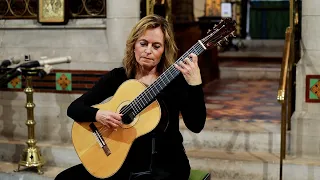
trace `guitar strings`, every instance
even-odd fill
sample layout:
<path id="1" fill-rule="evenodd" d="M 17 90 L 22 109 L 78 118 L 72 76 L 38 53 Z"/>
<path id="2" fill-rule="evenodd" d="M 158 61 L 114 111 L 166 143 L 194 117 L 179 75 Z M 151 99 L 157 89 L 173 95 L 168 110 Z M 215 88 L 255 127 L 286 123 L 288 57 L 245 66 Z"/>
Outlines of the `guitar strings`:
<path id="1" fill-rule="evenodd" d="M 175 64 L 178 62 L 183 61 L 180 59 L 185 59 L 181 57 L 186 56 L 188 56 L 185 54 L 189 54 L 191 53 L 190 51 L 194 50 L 198 52 L 201 51 L 202 47 L 201 45 L 197 43 L 195 46 L 195 47 L 190 48 L 187 52 L 176 61 Z M 135 104 L 139 106 L 140 103 L 138 102 L 142 99 L 146 99 L 142 97 L 141 96 L 142 92 L 136 99 L 131 102 L 134 102 L 134 105 Z M 165 73 L 169 71 L 169 69 L 175 68 L 173 69 L 173 73 L 177 73 L 181 72 L 172 65 L 162 74 L 167 74 Z M 124 114 L 128 113 L 129 109 L 134 107 L 126 106 L 122 111 L 123 115 Z M 159 85 L 162 89 L 161 83 L 160 85 L 160 81 L 156 81 L 156 82 L 153 86 L 156 86 L 154 87 L 159 88 Z M 148 91 L 150 91 L 151 87 L 151 86 L 150 86 L 146 88 L 145 92 Z M 137 102 L 136 104 L 134 101 L 138 101 Z M 134 111 L 138 109 L 133 109 Z M 165 75 L 160 75 L 163 76 Z"/>
<path id="2" fill-rule="evenodd" d="M 192 47 L 173 64 L 176 64 L 184 59 L 183 56 L 188 56 L 185 54 L 189 54 L 192 53 L 188 51 L 194 50 L 198 51 L 197 52 L 203 48 L 200 44 L 197 43 L 195 46 L 196 47 Z M 132 108 L 134 111 L 138 109 L 133 109 L 135 107 L 127 106 L 119 112 L 121 113 L 121 114 L 125 114 L 129 112 L 130 108 Z M 138 102 L 142 100 L 140 99 L 146 99 L 142 96 L 141 98 L 142 93 L 134 100 L 131 102 L 137 101 L 137 103 L 134 103 L 140 107 L 139 105 L 141 104 Z M 157 88 L 160 86 L 162 88 L 160 81 L 155 81 L 157 82 L 153 85 Z M 178 74 L 180 73 L 178 69 L 175 68 L 174 67 L 173 72 Z M 213 41 L 215 41 L 222 38 L 221 34 L 219 37 L 213 38 Z M 175 66 L 171 65 L 163 74 L 164 74 L 170 69 Z M 148 86 L 144 92 L 149 91 L 150 91 L 151 87 L 150 85 L 149 88 Z M 207 40 L 211 37 L 209 36 L 208 36 L 203 40 Z M 211 36 L 215 34 L 217 31 L 216 32 L 211 34 Z M 221 26 L 220 30 L 222 28 Z M 120 112 L 122 111 L 122 113 Z"/>
<path id="3" fill-rule="evenodd" d="M 108 128 L 104 125 L 103 125 L 99 128 L 98 132 L 103 133 L 109 130 L 109 128 Z M 106 136 L 108 136 L 114 131 L 112 131 Z M 104 137 L 103 134 L 102 137 Z"/>
<path id="4" fill-rule="evenodd" d="M 122 114 L 125 114 L 129 112 L 130 108 L 134 108 L 135 107 L 130 107 L 129 105 L 124 108 L 125 109 L 120 110 L 121 115 Z M 142 99 L 145 99 L 142 97 L 140 97 L 142 93 L 134 100 L 132 102 L 135 104 L 139 106 L 140 103 L 138 102 Z M 107 131 L 108 131 L 109 128 L 107 128 L 104 126 L 103 126 L 99 128 L 99 132 L 103 133 Z M 184 58 L 180 58 L 187 55 L 185 54 L 189 54 L 192 52 L 188 52 L 194 48 L 190 48 L 187 52 L 178 59 L 175 63 L 176 63 L 183 60 L 180 60 Z M 197 52 L 203 48 L 200 44 L 196 44 L 195 50 L 197 51 Z M 161 84 L 156 81 L 157 82 L 153 85 L 157 88 L 160 86 L 161 88 Z M 163 74 L 165 74 L 170 68 L 174 67 L 172 64 Z M 148 86 L 145 91 L 150 91 L 151 87 L 152 86 Z M 179 70 L 175 68 L 175 69 L 172 70 L 174 71 L 172 72 L 177 73 Z M 134 103 L 134 101 L 137 101 L 137 103 Z M 109 136 L 112 132 L 108 135 L 106 136 Z M 165 75 L 161 75 L 163 76 Z M 107 143 L 106 141 L 105 143 Z M 135 112 L 135 109 L 134 110 Z"/>
<path id="5" fill-rule="evenodd" d="M 176 65 L 178 61 L 179 62 L 183 60 L 180 60 L 185 58 L 181 58 L 181 57 L 186 56 L 188 55 L 185 54 L 189 54 L 192 53 L 188 51 L 194 50 L 193 49 L 197 51 L 197 52 L 203 48 L 200 44 L 197 43 L 195 46 L 196 47 L 192 47 L 183 55 L 175 62 Z M 125 114 L 129 112 L 130 108 L 134 108 L 132 107 L 127 106 L 121 111 L 123 111 L 122 114 Z M 140 97 L 142 93 L 136 98 L 136 99 L 131 102 L 135 101 L 139 101 L 138 102 L 142 99 L 145 99 L 142 97 Z M 161 88 L 161 86 L 160 82 L 156 81 L 155 85 L 154 85 L 156 88 L 160 86 Z M 221 39 L 222 36 L 221 35 L 217 37 L 212 40 L 215 41 L 219 39 Z M 179 71 L 178 69 L 174 68 L 173 72 L 176 73 L 180 73 L 177 71 Z M 162 74 L 164 74 L 171 68 L 175 66 L 171 66 Z M 150 91 L 151 87 L 150 85 L 145 91 Z M 207 40 L 211 37 L 209 36 L 205 38 L 203 39 L 206 40 Z M 134 103 L 137 104 L 139 107 L 139 103 Z M 210 35 L 213 35 L 217 32 L 214 33 Z"/>
<path id="6" fill-rule="evenodd" d="M 192 52 L 190 52 L 188 51 L 194 50 L 198 53 L 199 52 L 203 49 L 202 45 L 197 43 L 194 48 L 193 45 L 189 50 L 182 55 L 174 64 L 176 64 L 185 59 L 182 57 L 186 56 L 185 57 Z M 129 112 L 130 108 L 133 108 L 131 107 L 127 106 L 122 110 L 120 110 L 120 112 L 123 111 L 121 114 L 125 114 Z M 109 130 L 109 128 L 106 128 L 103 124 L 103 126 L 99 128 L 99 132 L 103 133 Z M 136 101 L 140 102 L 139 101 L 144 98 L 142 97 L 140 97 L 142 93 L 134 100 L 131 102 Z M 169 69 L 175 67 L 172 65 L 161 75 L 159 76 L 164 76 L 165 73 L 168 72 Z M 155 81 L 157 82 L 153 85 L 157 88 L 158 86 L 162 87 L 161 86 L 160 82 Z M 174 73 L 178 73 L 179 75 L 180 71 L 178 69 L 174 68 L 173 71 Z M 217 37 L 212 40 L 215 41 L 222 38 L 221 34 L 220 36 Z M 208 37 L 203 38 L 203 41 L 207 41 L 210 37 L 210 36 L 206 36 Z M 145 91 L 149 91 L 151 88 L 151 86 L 148 86 Z M 112 130 L 108 136 L 113 132 Z M 211 34 L 211 37 L 213 35 L 215 34 Z M 107 143 L 108 141 L 104 142 Z"/>
<path id="7" fill-rule="evenodd" d="M 197 52 L 197 53 L 202 52 L 200 51 L 204 48 L 198 43 L 197 43 L 193 46 L 178 59 L 174 64 L 176 64 L 181 61 L 185 59 L 183 58 L 186 57 L 193 52 L 191 51 L 193 50 Z M 135 111 L 134 107 L 130 106 L 126 106 L 124 109 L 120 110 L 120 113 L 123 114 L 127 114 L 131 108 Z M 169 69 L 175 68 L 173 70 L 173 73 L 179 74 L 181 72 L 172 65 L 161 75 L 159 76 L 165 76 L 163 75 L 170 70 Z M 135 100 L 131 101 L 135 104 L 139 106 L 141 99 L 146 99 L 142 96 L 141 98 L 142 92 Z M 155 88 L 158 88 L 159 86 L 162 88 L 160 81 L 156 81 L 155 85 L 154 83 Z M 109 128 L 103 129 L 106 127 L 102 126 L 103 127 L 98 130 L 104 132 Z M 219 39 L 221 39 L 222 36 L 221 35 L 217 37 L 212 40 L 215 41 Z M 151 87 L 152 86 L 148 86 L 145 91 L 150 91 Z M 209 39 L 210 37 L 211 36 L 206 36 L 208 37 L 204 38 L 205 41 Z M 215 34 L 210 34 L 213 35 Z"/>
<path id="8" fill-rule="evenodd" d="M 203 48 L 201 44 L 197 43 L 193 46 L 178 59 L 174 64 L 176 64 L 181 61 L 185 59 L 183 58 L 186 57 L 190 54 L 193 53 L 188 51 L 195 50 L 198 54 L 200 51 L 200 55 L 202 53 L 201 51 Z M 222 27 L 213 33 L 206 37 L 199 41 L 202 41 L 200 42 L 206 41 L 214 35 L 221 29 L 224 27 L 224 26 Z M 129 112 L 130 108 L 134 108 L 132 107 L 127 106 L 119 112 L 123 111 L 122 114 L 125 114 Z M 103 126 L 99 128 L 99 132 L 103 133 L 109 130 L 109 128 L 106 128 L 103 124 Z M 132 101 L 132 102 L 137 101 L 139 102 L 142 98 L 143 99 L 142 92 L 139 96 Z M 219 36 L 215 38 L 214 37 L 212 41 L 214 42 L 218 40 L 218 39 L 222 39 L 223 37 L 224 36 L 220 35 Z M 175 66 L 171 65 L 162 75 L 159 76 L 164 76 L 166 73 L 167 72 Z M 159 83 L 156 79 L 156 83 L 154 85 L 157 89 L 159 85 L 162 89 L 160 82 Z M 181 72 L 177 69 L 175 68 L 174 67 L 173 72 L 178 74 Z M 150 91 L 151 87 L 152 86 L 148 86 L 144 92 L 149 91 Z M 113 131 L 112 131 L 107 135 L 109 136 Z M 104 142 L 107 144 L 109 141 Z M 165 82 L 164 84 L 166 85 Z M 136 104 L 138 105 L 137 102 Z"/>
<path id="9" fill-rule="evenodd" d="M 194 45 L 196 47 L 192 47 L 179 58 L 174 64 L 183 60 L 184 58 L 182 57 L 186 56 L 192 52 L 192 50 L 194 50 L 198 53 L 204 48 L 199 44 L 198 43 Z M 163 77 L 165 73 L 166 74 L 170 68 L 174 68 L 173 71 L 173 73 L 179 73 L 181 72 L 172 65 L 162 74 Z M 103 125 L 99 128 L 99 132 L 104 133 L 110 129 L 108 128 Z M 124 109 L 120 110 L 120 114 L 122 110 L 123 111 L 122 114 L 125 114 L 129 112 L 130 108 L 132 108 L 133 107 L 126 106 Z M 136 99 L 138 105 L 140 100 L 145 98 L 139 96 L 143 93 L 141 93 Z M 157 88 L 160 86 L 161 88 L 161 86 L 160 82 L 155 81 L 157 82 L 153 85 Z M 151 86 L 148 86 L 145 91 L 147 91 L 151 89 Z M 108 137 L 113 131 L 112 131 L 106 136 Z M 108 143 L 108 141 L 104 142 L 107 143 Z M 132 102 L 135 101 L 134 99 Z"/>

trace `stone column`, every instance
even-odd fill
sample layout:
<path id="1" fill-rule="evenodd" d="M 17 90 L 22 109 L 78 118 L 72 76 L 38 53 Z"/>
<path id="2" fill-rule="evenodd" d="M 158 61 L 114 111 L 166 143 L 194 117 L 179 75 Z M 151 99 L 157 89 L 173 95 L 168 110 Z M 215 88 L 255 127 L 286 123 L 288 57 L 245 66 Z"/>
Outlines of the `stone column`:
<path id="1" fill-rule="evenodd" d="M 122 60 L 124 55 L 125 45 L 128 36 L 132 28 L 135 24 L 140 18 L 140 0 L 107 0 L 107 5 L 106 3 L 107 8 L 106 29 L 108 45 L 109 62 L 116 66 L 122 65 Z"/>
<path id="2" fill-rule="evenodd" d="M 298 157 L 305 158 L 320 159 L 320 102 L 307 102 L 306 91 L 312 93 L 306 85 L 308 81 L 307 75 L 320 75 L 320 26 L 320 13 L 317 9 L 320 5 L 320 0 L 308 0 L 306 1 L 302 1 L 302 31 L 301 50 L 302 48 L 301 56 L 301 60 L 298 62 L 296 70 L 296 106 L 295 111 L 292 117 L 292 123 L 291 138 L 288 142 L 292 143 L 289 145 L 291 153 Z M 319 77 L 314 77 L 319 79 Z"/>

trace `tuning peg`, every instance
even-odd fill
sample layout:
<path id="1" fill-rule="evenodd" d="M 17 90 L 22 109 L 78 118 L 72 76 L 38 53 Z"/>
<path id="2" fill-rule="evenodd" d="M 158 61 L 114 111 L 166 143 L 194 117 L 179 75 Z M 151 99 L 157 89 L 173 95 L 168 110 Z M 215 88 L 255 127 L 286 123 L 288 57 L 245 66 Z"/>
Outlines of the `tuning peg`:
<path id="1" fill-rule="evenodd" d="M 225 41 L 221 40 L 217 43 L 219 46 L 222 46 L 224 42 Z"/>
<path id="2" fill-rule="evenodd" d="M 213 30 L 210 29 L 208 29 L 207 34 L 208 34 Z"/>
<path id="3" fill-rule="evenodd" d="M 224 37 L 224 40 L 228 42 L 228 38 L 226 37 Z"/>
<path id="4" fill-rule="evenodd" d="M 233 32 L 232 31 L 231 36 L 236 37 L 235 33 L 234 35 L 235 32 Z"/>

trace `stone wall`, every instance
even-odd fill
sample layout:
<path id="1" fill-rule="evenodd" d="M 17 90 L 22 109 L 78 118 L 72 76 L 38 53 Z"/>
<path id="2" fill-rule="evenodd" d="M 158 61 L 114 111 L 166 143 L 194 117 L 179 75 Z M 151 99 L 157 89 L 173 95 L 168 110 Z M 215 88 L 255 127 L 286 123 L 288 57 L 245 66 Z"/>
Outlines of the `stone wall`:
<path id="1" fill-rule="evenodd" d="M 291 120 L 292 120 L 292 124 L 291 137 L 288 145 L 290 153 L 298 157 L 317 159 L 320 159 L 320 142 L 319 140 L 320 136 L 319 132 L 320 126 L 320 118 L 319 108 L 320 110 L 319 98 L 313 98 L 307 95 L 313 93 L 307 84 L 311 85 L 320 79 L 320 65 L 319 61 L 320 55 L 320 37 L 319 33 L 320 13 L 316 8 L 320 5 L 320 1 L 316 0 L 312 0 L 308 1 L 302 1 L 302 39 L 301 41 L 302 57 L 297 65 L 296 76 L 296 108 Z"/>
<path id="2" fill-rule="evenodd" d="M 67 117 L 66 112 L 67 108 L 72 101 L 80 95 L 76 94 L 66 94 L 44 93 L 36 92 L 34 95 L 34 101 L 35 105 L 34 114 L 34 120 L 36 121 L 35 130 L 36 139 L 42 143 L 56 144 L 67 143 L 71 143 L 71 128 L 73 121 Z M 22 92 L 0 91 L 0 140 L 17 141 L 26 141 L 28 137 L 27 127 L 25 123 L 27 119 L 27 111 L 25 107 L 26 99 L 26 95 Z"/>
<path id="3" fill-rule="evenodd" d="M 10 56 L 17 56 L 26 54 L 30 54 L 32 59 L 38 59 L 42 56 L 53 57 L 68 56 L 72 56 L 72 63 L 68 64 L 54 66 L 54 68 L 63 69 L 106 70 L 119 65 L 119 61 L 115 62 L 110 61 L 108 54 L 108 46 L 106 32 L 106 19 L 79 19 L 75 20 L 70 20 L 69 24 L 64 26 L 42 26 L 37 23 L 36 20 L 0 20 L 0 59 L 4 59 Z"/>

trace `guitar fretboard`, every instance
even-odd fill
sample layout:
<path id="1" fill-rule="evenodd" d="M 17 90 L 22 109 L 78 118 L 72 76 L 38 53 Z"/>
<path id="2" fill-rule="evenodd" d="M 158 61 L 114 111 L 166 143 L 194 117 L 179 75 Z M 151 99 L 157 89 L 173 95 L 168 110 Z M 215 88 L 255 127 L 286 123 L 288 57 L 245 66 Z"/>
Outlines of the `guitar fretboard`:
<path id="1" fill-rule="evenodd" d="M 148 87 L 138 96 L 132 101 L 129 105 L 133 111 L 133 115 L 135 116 L 141 112 L 144 108 L 154 101 L 155 97 L 176 77 L 179 75 L 180 71 L 173 66 L 175 65 L 171 65 L 170 67 L 157 78 L 157 80 Z M 175 63 L 176 64 L 182 61 L 192 53 L 199 55 L 205 50 L 205 48 L 201 43 L 201 41 L 199 41 L 195 44 L 177 60 Z"/>

